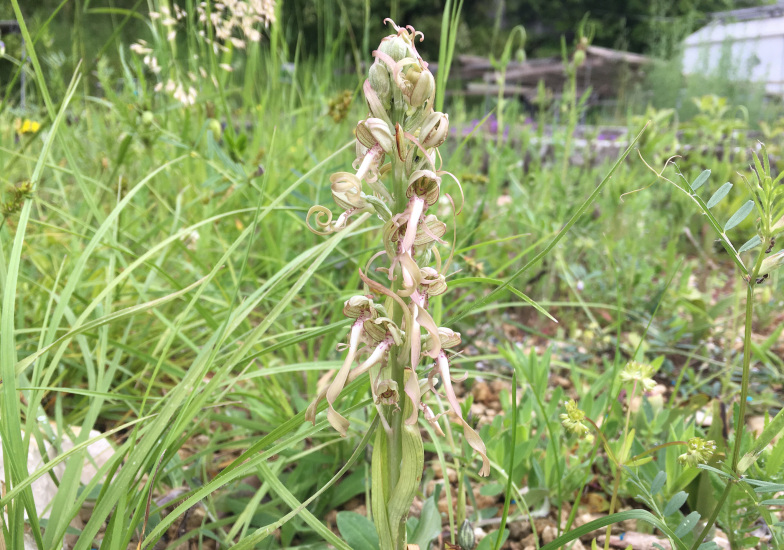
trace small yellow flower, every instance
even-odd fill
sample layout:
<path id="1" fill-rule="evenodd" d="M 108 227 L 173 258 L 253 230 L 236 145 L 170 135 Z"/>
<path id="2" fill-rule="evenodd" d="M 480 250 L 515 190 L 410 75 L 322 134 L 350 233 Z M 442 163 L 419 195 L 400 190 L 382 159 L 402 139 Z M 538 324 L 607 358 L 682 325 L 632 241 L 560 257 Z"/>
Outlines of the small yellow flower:
<path id="1" fill-rule="evenodd" d="M 715 442 L 711 440 L 706 441 L 699 437 L 695 437 L 688 440 L 687 445 L 687 452 L 678 456 L 678 461 L 682 464 L 689 467 L 696 467 L 698 464 L 705 463 L 711 458 L 716 448 Z"/>
<path id="2" fill-rule="evenodd" d="M 656 369 L 652 365 L 642 363 L 635 361 L 629 361 L 620 375 L 622 382 L 632 382 L 637 381 L 641 383 L 645 391 L 650 391 L 656 386 L 656 382 L 652 377 Z"/>
<path id="3" fill-rule="evenodd" d="M 572 398 L 564 404 L 567 412 L 560 415 L 564 428 L 569 432 L 588 439 L 592 439 L 592 435 L 590 434 L 590 430 L 583 421 L 585 418 L 585 412 L 578 408 L 577 404 Z"/>
<path id="4" fill-rule="evenodd" d="M 15 127 L 16 131 L 19 135 L 30 133 L 36 133 L 40 128 L 40 123 L 25 118 L 23 122 L 21 119 L 16 119 L 15 123 Z"/>

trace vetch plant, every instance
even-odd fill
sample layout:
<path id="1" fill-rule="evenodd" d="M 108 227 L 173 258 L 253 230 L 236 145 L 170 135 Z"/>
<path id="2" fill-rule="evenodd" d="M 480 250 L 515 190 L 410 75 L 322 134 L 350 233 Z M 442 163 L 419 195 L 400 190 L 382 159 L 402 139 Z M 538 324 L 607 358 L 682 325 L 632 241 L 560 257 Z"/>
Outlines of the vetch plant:
<path id="1" fill-rule="evenodd" d="M 308 408 L 307 418 L 315 423 L 316 406 L 323 398 L 328 402 L 327 417 L 331 425 L 345 437 L 351 422 L 336 410 L 337 399 L 346 384 L 367 372 L 374 402 L 383 429 L 376 433 L 373 446 L 371 509 L 382 549 L 406 549 L 405 521 L 424 469 L 423 445 L 417 424 L 420 410 L 438 435 L 443 435 L 439 417 L 422 399 L 441 381 L 451 411 L 462 427 L 467 442 L 482 458 L 481 476 L 489 475 L 490 466 L 483 441 L 463 417 L 452 383 L 449 351 L 461 344 L 460 334 L 446 327 L 438 327 L 428 310 L 430 298 L 447 291 L 446 276 L 451 257 L 444 263 L 436 245 L 445 245 L 446 224 L 427 211 L 440 200 L 443 175 L 455 176 L 442 170 L 438 149 L 448 134 L 448 115 L 434 110 L 435 82 L 426 62 L 418 54 L 414 43 L 424 37 L 410 26 L 403 28 L 388 20 L 396 32 L 381 41 L 363 88 L 369 111 L 368 118 L 357 124 L 355 173 L 339 172 L 330 177 L 333 200 L 344 210 L 334 221 L 330 210 L 322 206 L 312 206 L 307 219 L 315 219 L 314 233 L 326 234 L 346 228 L 355 214 L 373 212 L 383 220 L 383 249 L 370 259 L 384 257 L 388 265 L 375 269 L 384 275 L 381 283 L 362 270 L 358 271 L 367 291 L 346 301 L 342 312 L 353 321 L 345 348 L 347 352 L 343 365 Z"/>

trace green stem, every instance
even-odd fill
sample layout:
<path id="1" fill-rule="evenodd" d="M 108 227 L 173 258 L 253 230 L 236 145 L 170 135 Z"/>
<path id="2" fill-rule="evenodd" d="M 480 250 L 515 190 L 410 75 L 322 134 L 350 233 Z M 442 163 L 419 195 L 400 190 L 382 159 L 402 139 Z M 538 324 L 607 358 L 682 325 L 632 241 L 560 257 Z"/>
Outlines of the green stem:
<path id="1" fill-rule="evenodd" d="M 507 484 L 502 515 L 495 546 L 495 550 L 499 550 L 503 539 L 503 535 L 507 521 L 512 490 L 512 478 L 514 465 L 516 444 L 517 420 L 517 386 L 516 371 L 513 371 L 512 380 L 512 400 L 511 443 L 509 460 L 509 464 L 507 472 Z"/>
<path id="2" fill-rule="evenodd" d="M 636 392 L 637 381 L 635 380 L 627 405 L 627 412 L 622 442 L 622 453 L 620 462 L 616 463 L 615 470 L 615 478 L 613 488 L 613 492 L 609 509 L 608 514 L 612 514 L 618 500 L 618 495 L 622 473 L 621 462 L 625 462 L 626 458 L 626 441 L 628 436 L 629 430 L 631 411 L 631 404 Z M 605 543 L 605 550 L 609 550 L 610 539 L 612 526 L 608 525 L 606 530 Z"/>
<path id="3" fill-rule="evenodd" d="M 385 461 L 387 468 L 385 475 L 390 493 L 396 486 L 399 480 L 402 457 L 402 436 L 404 417 L 401 406 L 396 409 L 389 407 L 388 418 L 391 432 L 388 436 L 388 460 Z M 388 365 L 390 369 L 390 376 L 397 384 L 399 395 L 403 393 L 405 368 L 404 358 L 399 357 L 400 347 L 393 347 L 389 354 Z M 404 166 L 403 162 L 395 162 L 394 168 L 395 172 L 394 187 L 395 208 L 396 212 L 402 212 L 406 206 Z M 396 550 L 406 550 L 406 540 L 405 523 L 395 526 L 390 524 L 390 530 L 398 529 Z M 401 326 L 403 318 L 403 312 L 401 306 L 392 300 L 391 317 L 397 326 Z M 401 277 L 397 277 L 393 282 L 391 291 L 397 293 L 401 288 Z"/>
<path id="4" fill-rule="evenodd" d="M 723 505 L 726 500 L 735 481 L 731 480 L 727 484 L 719 500 L 714 508 L 712 513 L 700 534 L 697 538 L 692 546 L 691 550 L 696 550 L 700 546 L 714 524 Z"/>
<path id="5" fill-rule="evenodd" d="M 687 445 L 687 442 L 683 441 L 675 441 L 658 445 L 647 450 L 640 454 L 635 456 L 630 459 L 629 463 L 633 463 L 645 456 L 667 447 L 681 445 Z"/>
<path id="6" fill-rule="evenodd" d="M 748 283 L 747 288 L 745 320 L 743 358 L 743 366 L 741 392 L 738 417 L 736 421 L 735 435 L 735 439 L 733 451 L 732 470 L 737 473 L 737 467 L 740 457 L 740 448 L 745 425 L 744 421 L 750 376 L 751 343 L 753 312 L 753 300 L 755 281 L 758 268 L 753 270 L 752 276 Z"/>
<path id="7" fill-rule="evenodd" d="M 733 447 L 732 472 L 738 476 L 738 465 L 740 458 L 740 449 L 745 427 L 745 415 L 750 377 L 751 345 L 754 299 L 754 289 L 757 283 L 757 279 L 764 255 L 764 249 L 759 254 L 747 281 L 747 289 L 745 313 L 744 339 L 742 373 L 742 380 L 740 402 L 735 427 L 735 439 Z M 712 528 L 725 501 L 728 497 L 732 486 L 737 480 L 733 479 L 728 482 L 708 521 L 693 546 L 692 550 L 696 550 Z"/>

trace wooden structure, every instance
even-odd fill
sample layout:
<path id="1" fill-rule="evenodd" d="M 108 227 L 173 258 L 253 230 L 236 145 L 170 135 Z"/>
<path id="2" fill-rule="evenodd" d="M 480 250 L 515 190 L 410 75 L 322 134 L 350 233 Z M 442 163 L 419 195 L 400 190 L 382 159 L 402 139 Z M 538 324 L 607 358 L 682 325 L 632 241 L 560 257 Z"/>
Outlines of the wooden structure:
<path id="1" fill-rule="evenodd" d="M 578 96 L 590 87 L 592 91 L 592 101 L 614 99 L 624 82 L 639 80 L 643 76 L 645 66 L 652 62 L 651 58 L 642 55 L 595 46 L 587 46 L 585 63 L 578 69 L 577 80 Z M 504 86 L 504 94 L 508 96 L 521 96 L 531 103 L 535 99 L 539 82 L 543 81 L 545 86 L 554 95 L 558 95 L 564 88 L 568 79 L 561 57 L 534 59 L 523 62 L 511 62 L 507 68 Z M 471 55 L 459 55 L 450 71 L 450 79 L 456 78 L 468 83 L 462 93 L 469 95 L 496 95 L 499 90 L 499 75 L 487 58 Z"/>

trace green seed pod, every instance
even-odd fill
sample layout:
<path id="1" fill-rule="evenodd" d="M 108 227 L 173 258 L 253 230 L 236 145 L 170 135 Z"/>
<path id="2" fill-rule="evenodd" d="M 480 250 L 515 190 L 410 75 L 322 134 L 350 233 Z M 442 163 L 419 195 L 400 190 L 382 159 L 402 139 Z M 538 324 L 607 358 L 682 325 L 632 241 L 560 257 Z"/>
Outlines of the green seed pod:
<path id="1" fill-rule="evenodd" d="M 464 520 L 458 531 L 457 542 L 462 550 L 473 550 L 475 543 L 475 536 L 473 528 L 471 524 L 468 520 Z"/>

